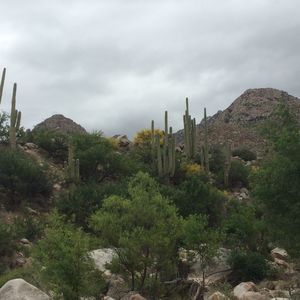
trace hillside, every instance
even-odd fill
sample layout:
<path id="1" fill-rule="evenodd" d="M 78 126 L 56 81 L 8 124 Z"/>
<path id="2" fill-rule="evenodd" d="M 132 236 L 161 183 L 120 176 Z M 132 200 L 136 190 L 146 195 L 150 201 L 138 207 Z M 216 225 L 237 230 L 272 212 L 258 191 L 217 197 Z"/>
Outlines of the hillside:
<path id="1" fill-rule="evenodd" d="M 261 88 L 257 89 L 248 89 L 236 99 L 233 102 L 228 108 L 223 111 L 220 111 L 208 119 L 209 140 L 210 145 L 219 144 L 226 142 L 231 144 L 232 149 L 245 147 L 254 151 L 259 155 L 263 155 L 265 148 L 265 142 L 259 133 L 259 129 L 264 122 L 274 111 L 281 100 L 283 100 L 296 115 L 300 117 L 300 99 L 290 95 L 286 92 L 270 88 Z M 200 138 L 203 142 L 203 120 L 198 126 Z M 177 132 L 177 140 L 180 144 L 183 141 L 183 130 Z"/>

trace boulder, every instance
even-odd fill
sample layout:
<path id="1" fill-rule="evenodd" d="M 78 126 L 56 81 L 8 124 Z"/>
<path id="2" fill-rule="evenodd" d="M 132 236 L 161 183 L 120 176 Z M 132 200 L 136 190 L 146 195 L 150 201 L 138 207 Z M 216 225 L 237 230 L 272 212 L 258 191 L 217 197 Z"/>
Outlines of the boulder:
<path id="1" fill-rule="evenodd" d="M 217 292 L 213 293 L 213 294 L 209 296 L 207 300 L 229 300 L 229 298 L 220 292 Z"/>
<path id="2" fill-rule="evenodd" d="M 128 293 L 127 294 L 120 298 L 120 300 L 148 300 L 139 294 L 139 293 L 135 291 L 132 291 Z"/>
<path id="3" fill-rule="evenodd" d="M 288 254 L 286 250 L 281 248 L 275 247 L 277 248 L 275 248 L 271 251 L 271 255 L 275 261 L 275 259 L 278 259 L 286 261 L 288 258 Z"/>
<path id="4" fill-rule="evenodd" d="M 11 300 L 50 300 L 50 297 L 46 294 L 34 286 L 26 282 L 25 280 L 21 279 L 14 279 L 7 282 L 1 287 L 0 292 L 0 299 Z"/>
<path id="5" fill-rule="evenodd" d="M 268 297 L 258 292 L 258 288 L 256 286 L 253 282 L 242 282 L 234 288 L 233 293 L 235 299 L 240 300 L 264 300 L 269 299 Z"/>
<path id="6" fill-rule="evenodd" d="M 95 265 L 97 269 L 103 272 L 107 275 L 109 275 L 111 274 L 109 270 L 106 269 L 106 264 L 110 263 L 114 257 L 116 255 L 114 250 L 110 248 L 102 248 L 104 249 L 99 249 L 92 251 L 89 253 L 91 257 L 94 261 Z"/>

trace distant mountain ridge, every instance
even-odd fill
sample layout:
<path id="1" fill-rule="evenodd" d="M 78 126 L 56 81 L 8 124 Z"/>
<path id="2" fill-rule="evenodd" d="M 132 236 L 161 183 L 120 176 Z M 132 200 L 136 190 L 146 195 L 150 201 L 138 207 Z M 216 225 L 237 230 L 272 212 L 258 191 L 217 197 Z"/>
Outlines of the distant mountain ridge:
<path id="1" fill-rule="evenodd" d="M 55 114 L 42 122 L 36 125 L 33 130 L 34 131 L 46 129 L 58 131 L 58 132 L 66 134 L 81 133 L 86 133 L 86 130 L 80 125 L 76 123 L 72 120 L 60 114 Z"/>
<path id="2" fill-rule="evenodd" d="M 291 110 L 297 117 L 300 121 L 300 99 L 290 95 L 286 92 L 271 88 L 258 88 L 256 89 L 248 89 L 236 99 L 233 102 L 227 109 L 218 112 L 207 120 L 208 125 L 209 141 L 210 145 L 217 144 L 230 143 L 232 148 L 232 149 L 244 147 L 254 151 L 259 155 L 263 155 L 265 148 L 265 141 L 258 131 L 258 128 L 263 124 L 265 120 L 269 118 L 279 104 L 281 100 L 285 102 Z M 203 127 L 203 120 L 198 126 L 199 141 L 203 141 L 203 136 L 204 132 Z M 183 130 L 176 132 L 176 138 L 180 144 L 183 140 Z"/>

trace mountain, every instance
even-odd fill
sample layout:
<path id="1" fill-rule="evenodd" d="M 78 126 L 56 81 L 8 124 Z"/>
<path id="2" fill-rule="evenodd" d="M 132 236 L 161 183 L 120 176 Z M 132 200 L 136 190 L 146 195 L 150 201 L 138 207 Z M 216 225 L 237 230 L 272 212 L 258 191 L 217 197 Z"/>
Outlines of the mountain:
<path id="1" fill-rule="evenodd" d="M 60 114 L 55 114 L 42 122 L 36 125 L 33 130 L 35 131 L 37 130 L 41 130 L 46 129 L 55 130 L 59 132 L 67 134 L 74 133 L 86 133 L 86 130 L 80 125 L 76 123 L 72 120 Z"/>
<path id="2" fill-rule="evenodd" d="M 266 119 L 267 120 L 281 101 L 285 102 L 291 110 L 300 120 L 300 99 L 290 95 L 286 92 L 270 88 L 260 88 L 256 89 L 248 89 L 240 96 L 226 109 L 218 112 L 213 116 L 208 118 L 208 125 L 209 141 L 210 145 L 228 143 L 230 143 L 232 149 L 241 148 L 247 148 L 255 152 L 260 156 L 262 156 L 265 150 L 265 141 L 259 133 L 259 129 Z M 198 126 L 199 141 L 203 141 L 204 130 L 203 129 L 203 119 Z M 177 140 L 180 144 L 183 141 L 183 130 L 177 132 Z"/>

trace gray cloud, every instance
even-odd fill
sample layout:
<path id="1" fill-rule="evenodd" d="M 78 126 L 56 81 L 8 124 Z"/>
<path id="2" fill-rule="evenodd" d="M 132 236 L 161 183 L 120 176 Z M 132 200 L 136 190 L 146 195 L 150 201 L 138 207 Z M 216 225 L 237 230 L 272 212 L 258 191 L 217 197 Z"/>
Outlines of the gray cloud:
<path id="1" fill-rule="evenodd" d="M 7 111 L 13 80 L 18 82 L 18 106 L 23 112 L 23 125 L 30 127 L 55 113 L 62 113 L 78 122 L 90 130 L 102 130 L 108 135 L 126 133 L 132 136 L 139 129 L 149 126 L 151 119 L 155 119 L 157 124 L 162 126 L 164 109 L 169 111 L 170 121 L 176 130 L 181 128 L 185 97 L 189 95 L 193 114 L 200 120 L 205 105 L 210 115 L 226 107 L 247 88 L 272 87 L 285 90 L 296 96 L 300 96 L 299 76 L 300 46 L 300 4 L 298 0 L 191 0 L 187 1 L 173 0 L 154 1 L 138 0 L 107 0 L 25 1 L 10 0 L 0 4 L 0 67 L 6 66 L 8 70 L 3 105 Z"/>

